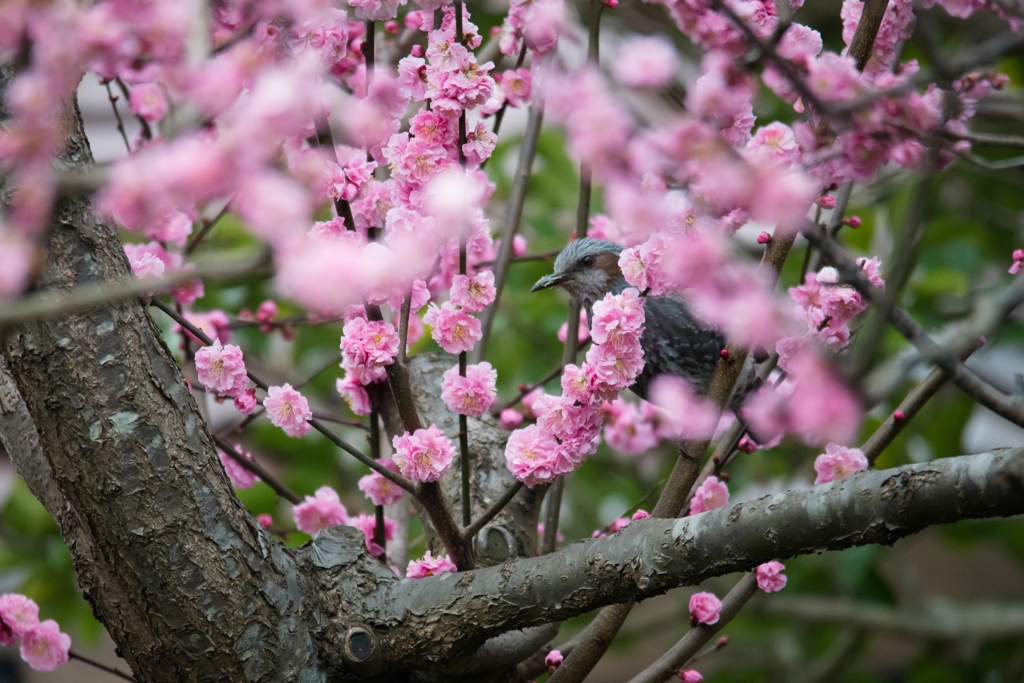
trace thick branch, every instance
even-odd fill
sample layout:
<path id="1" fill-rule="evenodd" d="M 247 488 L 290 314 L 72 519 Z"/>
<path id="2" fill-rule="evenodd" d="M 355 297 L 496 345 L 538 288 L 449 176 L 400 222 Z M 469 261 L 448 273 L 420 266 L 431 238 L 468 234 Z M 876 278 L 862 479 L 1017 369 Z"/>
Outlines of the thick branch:
<path id="1" fill-rule="evenodd" d="M 889 544 L 931 525 L 967 519 L 1024 514 L 1024 447 L 941 460 L 882 471 L 869 471 L 829 484 L 790 492 L 677 520 L 643 519 L 606 538 L 583 542 L 547 556 L 510 561 L 500 566 L 459 575 L 424 579 L 396 586 L 394 607 L 406 621 L 386 636 L 393 646 L 411 656 L 436 657 L 471 650 L 484 638 L 509 630 L 567 619 L 605 605 L 645 599 L 679 586 L 696 584 L 711 577 L 749 569 L 770 560 L 870 544 Z M 445 640 L 415 645 L 409 635 L 429 626 Z M 467 614 L 476 622 L 470 634 L 464 627 Z M 408 648 L 422 648 L 416 656 Z"/>

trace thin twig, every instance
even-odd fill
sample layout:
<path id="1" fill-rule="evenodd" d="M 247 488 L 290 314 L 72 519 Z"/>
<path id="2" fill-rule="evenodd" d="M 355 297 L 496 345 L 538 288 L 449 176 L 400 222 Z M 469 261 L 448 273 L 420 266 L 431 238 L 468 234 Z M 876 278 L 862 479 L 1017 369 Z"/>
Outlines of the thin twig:
<path id="1" fill-rule="evenodd" d="M 906 424 L 912 419 L 950 378 L 942 368 L 935 368 L 924 380 L 910 391 L 899 405 L 864 443 L 861 449 L 869 463 L 873 464 L 886 447 L 895 439 Z M 980 345 L 959 356 L 965 361 Z"/>
<path id="2" fill-rule="evenodd" d="M 516 405 L 528 394 L 537 388 L 542 386 L 562 373 L 563 366 L 559 364 L 540 380 L 532 384 L 522 387 L 514 398 L 495 408 L 491 412 L 492 416 L 498 417 L 503 411 Z"/>
<path id="3" fill-rule="evenodd" d="M 183 253 L 187 256 L 192 253 L 212 230 L 216 225 L 227 213 L 231 202 L 229 200 L 213 219 L 204 219 L 203 226 L 200 230 L 186 246 Z"/>
<path id="4" fill-rule="evenodd" d="M 103 82 L 116 119 L 117 129 L 121 135 L 128 153 L 132 154 L 132 148 L 127 136 L 122 117 L 117 106 L 118 97 L 112 91 L 109 80 Z"/>
<path id="5" fill-rule="evenodd" d="M 413 493 L 416 489 L 416 485 L 410 480 L 378 463 L 336 435 L 315 417 L 307 421 L 312 427 L 327 437 L 330 441 L 406 491 Z M 151 302 L 153 306 L 157 307 L 206 345 L 213 343 L 205 333 L 176 312 L 169 306 L 158 299 L 154 298 Z M 246 370 L 248 377 L 261 389 L 267 391 L 270 385 L 250 370 Z"/>
<path id="6" fill-rule="evenodd" d="M 870 282 L 852 258 L 836 243 L 821 233 L 820 225 L 806 228 L 805 234 L 830 260 L 837 268 L 843 281 L 854 286 L 868 302 L 880 310 L 896 330 L 915 346 L 921 355 L 933 361 L 949 374 L 953 382 L 973 399 L 985 407 L 1020 426 L 1024 426 L 1024 406 L 1020 400 L 1006 395 L 967 369 L 957 356 L 938 344 L 922 329 L 918 323 L 892 301 L 885 293 Z M 1024 287 L 1020 292 L 1024 299 Z"/>
<path id="7" fill-rule="evenodd" d="M 302 503 L 302 498 L 281 482 L 253 459 L 247 458 L 236 450 L 231 444 L 221 437 L 211 434 L 213 439 L 218 448 L 235 461 L 242 467 L 257 476 L 279 495 L 294 505 Z"/>
<path id="8" fill-rule="evenodd" d="M 114 667 L 105 665 L 95 660 L 85 656 L 73 650 L 69 650 L 68 654 L 69 658 L 77 660 L 116 676 L 125 680 L 135 682 L 135 678 L 125 673 Z"/>
<path id="9" fill-rule="evenodd" d="M 496 315 L 501 295 L 506 284 L 509 264 L 513 256 L 514 238 L 520 227 L 529 182 L 543 120 L 543 109 L 537 104 L 529 106 L 527 126 L 521 145 L 518 163 L 505 213 L 505 222 L 502 230 L 501 241 L 494 270 L 495 286 L 496 293 L 494 300 L 481 314 L 481 337 L 474 350 L 473 362 L 478 363 L 484 359 L 494 319 Z"/>
<path id="10" fill-rule="evenodd" d="M 472 538 L 488 523 L 506 507 L 507 505 L 524 486 L 523 482 L 517 480 L 503 495 L 500 499 L 493 504 L 475 521 L 464 529 L 461 533 L 466 540 L 471 542 Z"/>
<path id="11" fill-rule="evenodd" d="M 704 645 L 737 615 L 740 610 L 758 590 L 755 572 L 747 572 L 722 600 L 722 608 L 717 622 L 713 624 L 700 624 L 692 628 L 671 648 L 660 658 L 639 674 L 630 680 L 629 683 L 663 683 L 695 656 Z"/>

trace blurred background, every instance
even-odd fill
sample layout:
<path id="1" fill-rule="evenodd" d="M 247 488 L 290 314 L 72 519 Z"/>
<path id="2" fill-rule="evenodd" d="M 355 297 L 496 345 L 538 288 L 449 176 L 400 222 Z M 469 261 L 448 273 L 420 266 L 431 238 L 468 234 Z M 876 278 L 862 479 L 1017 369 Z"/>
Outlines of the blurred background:
<path id="1" fill-rule="evenodd" d="M 950 682 L 1009 683 L 1024 681 L 1024 519 L 965 522 L 931 529 L 890 547 L 870 547 L 787 560 L 788 585 L 780 594 L 759 594 L 725 631 L 729 645 L 692 664 L 710 681 Z M 969 314 L 978 298 L 1006 285 L 1011 250 L 1024 246 L 1024 170 L 991 168 L 992 162 L 1013 157 L 1012 151 L 977 148 L 975 160 L 963 159 L 932 178 L 926 189 L 925 229 L 914 269 L 900 300 L 929 330 L 939 335 Z M 55 618 L 72 637 L 75 650 L 126 670 L 75 584 L 68 552 L 51 518 L 27 490 L 0 449 L 0 592 L 22 591 L 40 603 L 42 618 Z M 551 269 L 550 259 L 513 264 L 486 358 L 499 370 L 499 401 L 546 374 L 559 363 L 562 351 L 555 333 L 565 320 L 566 298 L 561 292 L 528 293 L 533 282 Z M 620 454 L 605 446 L 566 482 L 561 520 L 566 544 L 582 539 L 638 507 L 650 509 L 676 455 L 672 444 L 638 456 Z M 877 460 L 878 468 L 1024 444 L 1024 433 L 947 385 Z M 268 335 L 237 321 L 232 340 L 246 350 L 246 361 L 273 384 L 313 376 L 303 391 L 315 409 L 350 416 L 334 390 L 340 324 L 306 326 Z M 314 432 L 299 440 L 290 439 L 264 419 L 255 421 L 238 441 L 301 495 L 327 484 L 337 489 L 351 514 L 372 509 L 355 486 L 365 469 Z M 687 598 L 697 589 L 724 595 L 739 577 L 731 575 L 649 600 L 634 610 L 610 652 L 588 680 L 598 683 L 624 682 L 662 654 L 688 629 Z M 541 135 L 522 226 L 530 255 L 554 251 L 565 244 L 575 219 L 578 176 L 559 129 L 547 125 Z M 886 263 L 918 182 L 907 172 L 884 169 L 875 183 L 856 186 L 848 213 L 861 217 L 863 226 L 842 236 L 857 254 L 878 255 Z M 740 456 L 730 470 L 731 503 L 812 484 L 815 449 L 788 440 L 773 449 Z M 679 75 L 680 88 L 696 74 L 700 52 L 681 37 L 662 6 L 624 2 L 603 16 L 602 55 L 607 62 L 626 33 L 664 33 L 677 43 L 687 65 Z M 861 435 L 865 439 L 928 369 L 920 367 L 903 380 L 887 362 L 910 356 L 904 341 L 889 331 L 875 372 L 857 378 L 878 402 L 870 410 Z M 1024 366 L 1024 326 L 1019 312 L 968 364 L 1002 389 L 1018 391 Z M 973 129 L 1019 135 L 1024 128 L 1024 56 L 999 63 L 1012 85 L 982 102 Z M 80 102 L 96 157 L 105 161 L 125 154 L 106 89 L 90 74 L 80 88 Z M 500 231 L 526 113 L 512 109 L 503 124 L 499 145 L 487 170 L 498 189 L 488 209 L 495 235 Z M 196 310 L 222 309 L 233 319 L 274 295 L 270 279 L 255 277 L 239 286 L 207 289 Z M 940 10 L 929 9 L 941 30 L 942 53 L 951 55 L 1006 27 L 996 16 L 982 12 L 966 21 L 953 21 Z M 29 671 L 13 650 L 0 648 L 0 682 L 117 680 L 75 661 L 48 675 Z M 821 31 L 827 48 L 842 49 L 838 0 L 820 0 L 798 10 L 793 19 Z M 272 513 L 279 526 L 291 527 L 291 507 L 277 500 L 269 487 L 261 483 L 238 494 L 254 513 Z M 252 238 L 228 215 L 200 250 L 244 246 Z M 764 88 L 756 107 L 758 124 L 792 120 L 796 114 Z M 504 2 L 473 2 L 470 11 L 485 37 L 508 9 Z M 230 434 L 239 417 L 233 408 L 203 397 L 214 431 Z M 668 97 L 639 101 L 632 94 L 627 103 L 649 120 L 678 114 Z M 805 244 L 799 241 L 783 273 L 782 286 L 795 286 Z M 561 55 L 570 65 L 582 62 L 582 29 L 576 41 L 566 40 Z M 410 533 L 412 558 L 423 554 L 422 533 L 414 519 Z M 181 339 L 157 313 L 169 346 L 180 354 Z M 590 616 L 565 623 L 559 642 L 584 627 Z M 915 40 L 909 41 L 902 57 L 927 61 Z M 739 247 L 753 250 L 753 227 L 738 234 Z M 136 134 L 134 119 L 119 99 L 129 138 Z M 303 313 L 280 300 L 281 318 Z M 309 538 L 297 532 L 287 534 L 288 545 L 299 545 Z M 439 350 L 427 337 L 414 351 Z M 361 444 L 363 432 L 351 431 L 345 437 Z M 592 213 L 603 210 L 597 190 Z"/>

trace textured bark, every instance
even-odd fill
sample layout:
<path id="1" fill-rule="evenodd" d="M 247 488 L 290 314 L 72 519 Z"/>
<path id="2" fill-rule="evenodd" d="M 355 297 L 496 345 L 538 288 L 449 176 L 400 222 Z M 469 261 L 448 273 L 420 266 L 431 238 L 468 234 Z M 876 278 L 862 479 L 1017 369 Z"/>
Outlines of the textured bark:
<path id="1" fill-rule="evenodd" d="M 305 617 L 304 583 L 290 554 L 259 527 L 237 499 L 216 456 L 207 429 L 175 363 L 141 301 L 132 300 L 35 322 L 7 331 L 2 349 L 6 362 L 2 432 L 17 469 L 57 521 L 70 548 L 78 581 L 87 599 L 118 645 L 118 651 L 142 681 L 258 680 L 323 680 Z M 60 199 L 48 232 L 46 261 L 35 283 L 36 289 L 58 292 L 89 283 L 127 281 L 132 275 L 115 229 L 93 215 L 87 197 Z M 70 167 L 92 163 L 91 155 L 76 107 L 68 108 L 69 133 L 61 164 Z"/>

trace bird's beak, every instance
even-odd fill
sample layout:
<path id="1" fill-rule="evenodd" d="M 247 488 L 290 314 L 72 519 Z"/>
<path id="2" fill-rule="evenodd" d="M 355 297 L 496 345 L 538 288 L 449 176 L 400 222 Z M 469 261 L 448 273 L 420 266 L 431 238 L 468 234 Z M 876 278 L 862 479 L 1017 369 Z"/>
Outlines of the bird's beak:
<path id="1" fill-rule="evenodd" d="M 537 281 L 530 291 L 535 292 L 561 284 L 570 278 L 567 274 L 554 273 L 543 277 Z"/>

